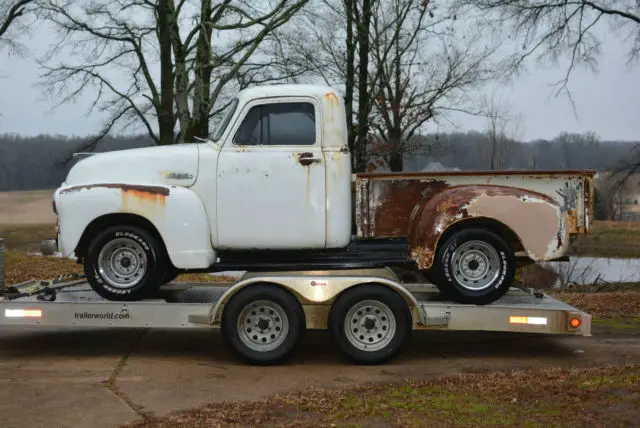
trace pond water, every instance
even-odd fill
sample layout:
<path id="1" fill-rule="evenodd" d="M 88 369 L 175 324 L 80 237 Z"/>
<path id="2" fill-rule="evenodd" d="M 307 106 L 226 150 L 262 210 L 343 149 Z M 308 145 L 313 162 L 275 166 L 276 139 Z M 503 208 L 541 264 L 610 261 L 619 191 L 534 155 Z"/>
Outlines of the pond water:
<path id="1" fill-rule="evenodd" d="M 565 282 L 572 282 L 579 285 L 588 284 L 592 284 L 598 282 L 640 282 L 640 258 L 627 259 L 611 258 L 581 257 L 570 257 L 569 262 L 547 262 L 539 263 L 540 265 L 557 273 L 563 278 Z"/>

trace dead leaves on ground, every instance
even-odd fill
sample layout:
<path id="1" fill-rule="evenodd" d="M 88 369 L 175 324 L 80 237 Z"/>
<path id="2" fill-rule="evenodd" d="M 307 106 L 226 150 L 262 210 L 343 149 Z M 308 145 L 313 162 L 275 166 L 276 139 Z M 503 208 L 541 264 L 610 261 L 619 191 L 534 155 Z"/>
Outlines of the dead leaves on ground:
<path id="1" fill-rule="evenodd" d="M 73 260 L 56 257 L 48 257 L 28 254 L 23 252 L 12 251 L 8 251 L 5 256 L 5 280 L 6 284 L 15 284 L 21 282 L 32 280 L 45 280 L 52 279 L 62 274 L 73 273 L 82 274 L 82 267 Z"/>
<path id="2" fill-rule="evenodd" d="M 23 252 L 10 250 L 5 254 L 5 278 L 6 284 L 14 284 L 31 280 L 47 280 L 52 279 L 62 274 L 67 274 L 72 273 L 83 274 L 83 267 L 74 260 L 58 257 L 34 255 Z M 214 276 L 206 274 L 184 274 L 177 277 L 175 281 L 187 282 L 210 283 L 233 282 L 235 278 L 220 276 Z"/>
<path id="3" fill-rule="evenodd" d="M 570 292 L 558 294 L 557 298 L 581 310 L 591 314 L 597 318 L 610 318 L 622 316 L 631 317 L 640 315 L 640 288 L 632 291 L 589 293 L 570 293 Z"/>
<path id="4" fill-rule="evenodd" d="M 179 413 L 167 418 L 142 421 L 131 425 L 136 428 L 243 426 L 338 426 L 346 424 L 418 426 L 429 420 L 429 426 L 519 424 L 525 421 L 536 424 L 553 425 L 569 421 L 580 426 L 600 426 L 615 420 L 617 426 L 631 426 L 640 414 L 640 364 L 586 369 L 548 369 L 540 371 L 518 371 L 507 373 L 470 374 L 397 384 L 362 386 L 284 395 L 261 401 L 217 404 Z"/>

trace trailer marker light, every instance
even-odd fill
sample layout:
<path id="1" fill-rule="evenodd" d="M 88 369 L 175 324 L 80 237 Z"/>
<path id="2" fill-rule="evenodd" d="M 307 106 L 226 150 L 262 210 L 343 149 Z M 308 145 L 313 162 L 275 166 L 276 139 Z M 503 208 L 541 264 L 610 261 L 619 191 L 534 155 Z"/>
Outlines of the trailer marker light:
<path id="1" fill-rule="evenodd" d="M 5 309 L 5 318 L 38 318 L 42 317 L 42 311 L 38 309 Z"/>
<path id="2" fill-rule="evenodd" d="M 515 316 L 510 316 L 509 322 L 513 324 L 520 324 L 543 325 L 547 325 L 547 317 L 537 317 Z"/>
<path id="3" fill-rule="evenodd" d="M 574 317 L 574 318 L 571 319 L 570 322 L 571 327 L 576 328 L 577 328 L 580 326 L 581 322 L 579 318 Z"/>

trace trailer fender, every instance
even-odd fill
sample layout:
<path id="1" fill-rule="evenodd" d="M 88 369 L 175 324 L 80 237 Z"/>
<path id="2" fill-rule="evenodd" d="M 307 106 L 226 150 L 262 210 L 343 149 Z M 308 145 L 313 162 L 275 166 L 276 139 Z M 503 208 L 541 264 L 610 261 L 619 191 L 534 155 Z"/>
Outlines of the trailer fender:
<path id="1" fill-rule="evenodd" d="M 278 276 L 265 275 L 252 277 L 240 281 L 227 290 L 221 298 L 217 301 L 210 314 L 210 323 L 220 323 L 224 306 L 236 293 L 247 287 L 258 284 L 271 284 L 282 288 L 292 293 L 302 305 L 323 305 L 329 308 L 342 292 L 356 286 L 368 284 L 374 284 L 388 287 L 400 295 L 407 302 L 415 323 L 426 324 L 425 314 L 420 309 L 419 303 L 413 294 L 396 282 L 388 279 L 379 277 L 319 276 L 306 275 Z"/>
<path id="2" fill-rule="evenodd" d="M 456 226 L 461 226 L 467 222 L 471 225 L 483 220 L 503 226 L 518 239 L 528 257 L 535 261 L 551 260 L 564 254 L 569 244 L 569 232 L 566 226 L 567 220 L 560 206 L 551 198 L 543 194 L 519 188 L 491 185 L 462 185 L 448 188 L 417 204 L 410 219 L 409 238 L 409 253 L 420 269 L 427 269 L 432 266 L 437 246 L 443 235 Z"/>
<path id="3" fill-rule="evenodd" d="M 148 221 L 158 232 L 167 250 L 170 259 L 174 266 L 181 269 L 189 269 L 206 268 L 214 262 L 216 254 L 212 247 L 207 213 L 200 197 L 190 189 L 175 186 L 152 184 L 147 185 L 119 183 L 96 183 L 82 186 L 62 187 L 55 192 L 54 197 L 60 221 L 59 226 L 58 246 L 64 257 L 70 257 L 77 249 L 81 239 L 90 226 L 105 220 L 120 221 L 117 216 L 125 214 L 138 216 Z"/>

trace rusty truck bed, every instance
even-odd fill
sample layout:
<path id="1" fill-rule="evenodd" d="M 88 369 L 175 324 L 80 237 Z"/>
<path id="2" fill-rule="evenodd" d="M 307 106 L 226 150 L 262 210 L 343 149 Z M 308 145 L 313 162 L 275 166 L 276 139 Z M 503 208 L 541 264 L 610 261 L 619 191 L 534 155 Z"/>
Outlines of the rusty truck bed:
<path id="1" fill-rule="evenodd" d="M 567 213 L 570 233 L 575 234 L 588 232 L 593 211 L 593 190 L 592 181 L 595 171 L 581 170 L 549 171 L 519 171 L 430 172 L 426 173 L 364 173 L 355 175 L 356 209 L 355 209 L 358 238 L 406 237 L 409 233 L 410 219 L 419 202 L 454 186 L 475 185 L 504 186 L 504 193 L 518 197 L 522 190 L 533 191 L 553 200 Z"/>

